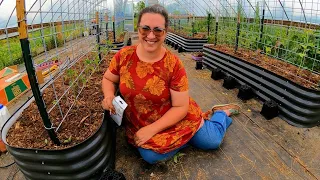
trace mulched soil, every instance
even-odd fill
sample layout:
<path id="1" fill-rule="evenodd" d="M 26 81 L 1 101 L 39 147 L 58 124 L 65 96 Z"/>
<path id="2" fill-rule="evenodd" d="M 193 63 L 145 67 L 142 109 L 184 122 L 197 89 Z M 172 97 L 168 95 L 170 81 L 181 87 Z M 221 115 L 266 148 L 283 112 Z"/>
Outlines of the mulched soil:
<path id="1" fill-rule="evenodd" d="M 204 56 L 204 53 L 202 52 L 192 52 L 191 54 L 196 57 L 200 57 Z"/>
<path id="2" fill-rule="evenodd" d="M 298 68 L 298 67 L 288 63 L 265 55 L 260 53 L 260 51 L 253 51 L 246 49 L 242 48 L 238 48 L 237 52 L 234 52 L 234 48 L 230 47 L 226 45 L 205 45 L 211 49 L 215 49 L 239 58 L 248 62 L 256 65 L 275 73 L 292 81 L 300 85 L 310 89 L 319 90 L 320 75 L 311 72 L 307 70 Z"/>
<path id="3" fill-rule="evenodd" d="M 189 35 L 189 34 L 182 31 L 178 32 L 180 31 L 175 31 L 171 28 L 168 28 L 168 31 L 172 33 L 176 34 L 188 39 L 206 39 L 207 37 L 207 33 L 203 32 L 195 33 L 193 37 Z"/>
<path id="4" fill-rule="evenodd" d="M 25 148 L 48 149 L 62 149 L 70 147 L 80 143 L 87 139 L 98 130 L 102 123 L 103 113 L 101 102 L 103 98 L 103 94 L 101 88 L 101 79 L 109 64 L 109 62 L 115 53 L 110 53 L 102 58 L 104 59 L 100 64 L 99 69 L 97 69 L 89 79 L 89 75 L 83 76 L 83 77 L 88 78 L 84 88 L 76 101 L 75 96 L 85 84 L 81 81 L 78 81 L 78 86 L 72 86 L 65 96 L 63 96 L 60 102 L 61 111 L 65 115 L 72 104 L 74 104 L 58 131 L 57 135 L 62 144 L 61 146 L 56 146 L 50 139 L 45 129 L 37 107 L 34 101 L 28 108 L 26 108 L 20 117 L 10 129 L 7 136 L 7 142 L 12 146 Z M 47 111 L 54 106 L 55 94 L 60 98 L 69 86 L 68 77 L 65 73 L 54 82 L 54 89 L 50 85 L 44 92 L 43 97 L 47 107 Z M 58 126 L 62 119 L 58 106 L 55 106 L 49 115 L 54 127 Z M 79 74 L 80 70 L 84 70 L 85 62 L 86 57 L 78 61 L 71 69 L 73 69 Z M 89 59 L 94 59 L 95 53 L 89 54 Z"/>
<path id="5" fill-rule="evenodd" d="M 119 43 L 120 42 L 124 42 L 125 33 L 120 34 L 117 38 L 116 36 L 116 41 L 115 42 Z M 112 42 L 114 42 L 113 33 L 114 32 L 110 31 L 108 33 L 108 39 Z M 106 44 L 106 40 L 104 37 L 101 41 L 102 44 Z"/>

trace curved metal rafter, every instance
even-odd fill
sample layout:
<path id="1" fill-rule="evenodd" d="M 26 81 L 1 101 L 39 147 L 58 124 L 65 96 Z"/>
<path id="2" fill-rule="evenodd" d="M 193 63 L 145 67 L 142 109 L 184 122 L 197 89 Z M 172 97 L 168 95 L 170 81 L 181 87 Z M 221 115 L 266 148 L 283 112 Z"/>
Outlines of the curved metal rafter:
<path id="1" fill-rule="evenodd" d="M 263 2 L 266 7 L 267 7 L 268 11 L 270 14 L 272 19 L 274 19 L 273 15 L 269 7 L 265 1 L 265 0 Z"/>
<path id="2" fill-rule="evenodd" d="M 247 1 L 254 12 L 257 13 L 256 9 L 254 8 L 249 0 L 245 0 Z"/>
<path id="3" fill-rule="evenodd" d="M 299 0 L 300 5 L 304 16 L 305 22 L 307 25 L 307 21 L 305 13 L 301 0 Z"/>
<path id="4" fill-rule="evenodd" d="M 289 20 L 289 18 L 287 14 L 281 1 L 279 0 L 278 1 L 280 4 L 285 14 L 285 17 L 286 15 L 288 22 Z"/>
<path id="5" fill-rule="evenodd" d="M 185 5 L 183 5 L 177 0 L 174 1 L 177 2 L 180 6 L 181 4 L 181 7 L 185 10 L 187 10 L 185 11 L 191 14 L 189 10 L 188 9 L 183 6 Z"/>
<path id="6" fill-rule="evenodd" d="M 229 16 L 230 18 L 231 16 L 226 8 L 221 2 L 221 1 L 218 0 L 218 1 L 221 6 L 221 8 L 222 6 L 225 11 Z M 219 11 L 222 17 L 223 14 Z M 210 0 L 209 0 L 212 4 L 214 3 Z"/>
<path id="7" fill-rule="evenodd" d="M 195 1 L 190 1 L 194 4 L 193 5 L 197 6 L 198 10 L 197 8 L 198 12 L 199 12 L 203 14 L 207 14 L 202 11 L 202 7 L 201 9 L 196 3 L 193 2 Z M 183 1 L 185 2 L 185 0 L 180 0 Z M 179 0 L 175 0 L 177 1 Z M 194 12 L 194 9 L 193 10 Z"/>
<path id="8" fill-rule="evenodd" d="M 227 1 L 227 3 L 233 11 L 235 14 L 236 16 L 237 14 L 237 12 L 228 1 L 229 0 L 225 0 L 226 3 Z M 220 0 L 218 0 L 218 1 L 219 1 Z"/>
<path id="9" fill-rule="evenodd" d="M 213 5 L 211 6 L 215 7 L 216 11 L 222 16 L 222 14 L 218 8 L 217 6 L 216 8 L 216 4 L 215 6 L 214 4 L 211 0 L 207 0 Z M 215 12 L 214 14 L 216 14 Z"/>
<path id="10" fill-rule="evenodd" d="M 205 15 L 206 13 L 206 12 L 202 10 L 205 8 L 198 6 L 198 4 L 193 1 L 190 1 L 198 8 L 199 12 L 200 12 Z M 185 3 L 185 0 L 181 0 L 184 1 Z"/>
<path id="11" fill-rule="evenodd" d="M 243 8 L 242 3 L 243 2 L 239 2 L 242 0 L 235 0 L 238 2 L 238 6 L 240 3 L 241 7 L 240 5 L 240 11 L 241 9 L 247 19 L 248 17 L 248 16 Z"/>

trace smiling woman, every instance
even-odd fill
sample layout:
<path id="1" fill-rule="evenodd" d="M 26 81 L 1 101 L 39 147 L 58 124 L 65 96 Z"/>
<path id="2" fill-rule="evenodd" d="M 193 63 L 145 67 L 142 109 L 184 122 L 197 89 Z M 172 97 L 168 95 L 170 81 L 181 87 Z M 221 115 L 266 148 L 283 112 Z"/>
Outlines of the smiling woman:
<path id="1" fill-rule="evenodd" d="M 126 47 L 120 50 L 113 58 L 108 69 L 103 76 L 102 85 L 104 96 L 102 104 L 105 109 L 114 113 L 114 108 L 112 102 L 115 96 L 115 88 L 114 83 L 119 83 L 120 92 L 128 106 L 125 112 L 126 117 L 125 122 L 126 133 L 129 143 L 135 146 L 144 160 L 152 164 L 170 158 L 180 150 L 188 145 L 191 145 L 203 149 L 214 149 L 218 148 L 225 134 L 227 127 L 231 124 L 232 120 L 229 116 L 235 114 L 239 111 L 239 106 L 235 105 L 224 105 L 214 107 L 212 111 L 216 111 L 208 121 L 203 120 L 201 110 L 197 103 L 189 96 L 188 88 L 188 81 L 185 69 L 180 59 L 163 46 L 164 40 L 167 34 L 168 22 L 168 15 L 165 9 L 159 5 L 154 5 L 146 8 L 141 11 L 138 20 L 139 44 L 135 46 Z"/>
<path id="2" fill-rule="evenodd" d="M 163 8 L 163 13 L 159 6 L 154 6 L 154 11 L 150 8 L 146 8 L 142 10 L 139 16 L 138 21 L 139 41 L 140 43 L 137 48 L 137 54 L 141 60 L 147 62 L 151 62 L 160 60 L 159 57 L 163 57 L 164 53 L 165 53 L 165 49 L 162 45 L 165 39 L 168 25 L 168 17 Z"/>

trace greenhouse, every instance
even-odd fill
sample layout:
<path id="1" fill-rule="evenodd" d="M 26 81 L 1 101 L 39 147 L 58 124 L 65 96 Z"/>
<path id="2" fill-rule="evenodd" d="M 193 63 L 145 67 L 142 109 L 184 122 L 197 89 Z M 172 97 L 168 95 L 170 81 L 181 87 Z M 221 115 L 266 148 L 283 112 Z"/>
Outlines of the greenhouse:
<path id="1" fill-rule="evenodd" d="M 0 0 L 0 180 L 103 180 L 148 179 L 320 179 L 320 0 L 111 0 Z"/>

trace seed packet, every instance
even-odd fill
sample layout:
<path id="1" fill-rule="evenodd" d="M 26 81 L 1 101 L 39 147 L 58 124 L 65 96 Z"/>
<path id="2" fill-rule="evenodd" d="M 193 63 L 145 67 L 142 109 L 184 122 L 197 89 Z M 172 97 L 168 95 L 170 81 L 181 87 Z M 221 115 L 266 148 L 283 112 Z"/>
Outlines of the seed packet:
<path id="1" fill-rule="evenodd" d="M 127 106 L 127 103 L 119 96 L 118 96 L 113 99 L 112 103 L 115 109 L 115 114 L 110 114 L 111 118 L 119 125 L 117 126 L 120 126 L 122 122 L 124 112 Z"/>

